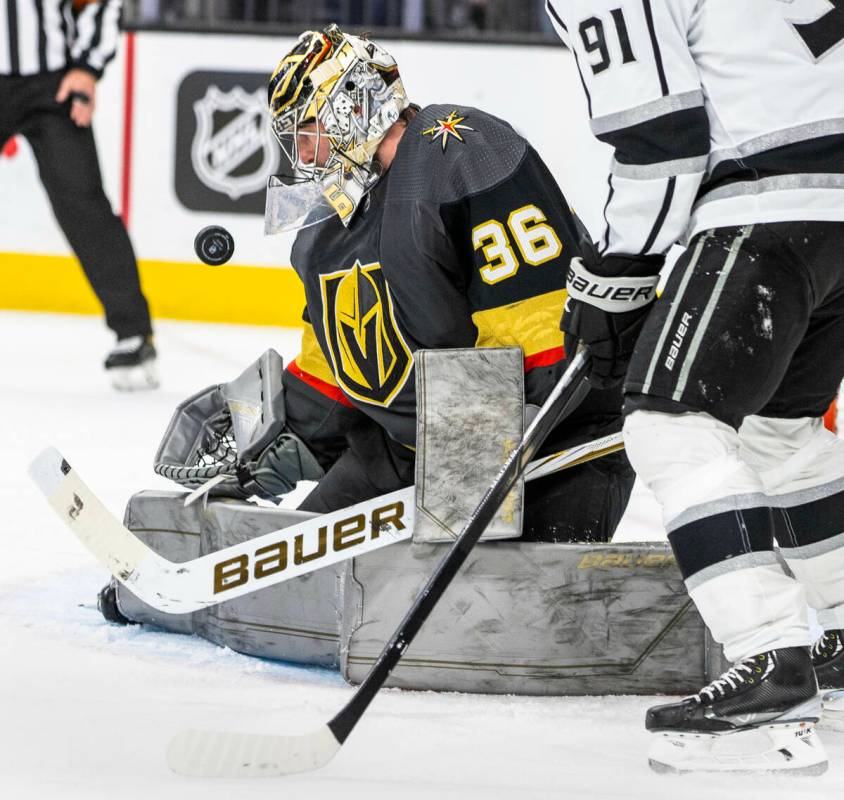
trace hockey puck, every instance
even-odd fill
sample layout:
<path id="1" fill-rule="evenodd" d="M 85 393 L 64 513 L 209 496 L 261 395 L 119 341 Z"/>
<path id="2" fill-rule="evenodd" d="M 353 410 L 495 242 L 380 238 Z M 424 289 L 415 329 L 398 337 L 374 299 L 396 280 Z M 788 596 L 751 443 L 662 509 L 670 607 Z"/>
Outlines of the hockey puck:
<path id="1" fill-rule="evenodd" d="M 196 236 L 194 243 L 194 249 L 199 259 L 208 265 L 217 266 L 224 264 L 232 257 L 235 248 L 233 236 L 224 228 L 213 224 L 201 230 Z"/>

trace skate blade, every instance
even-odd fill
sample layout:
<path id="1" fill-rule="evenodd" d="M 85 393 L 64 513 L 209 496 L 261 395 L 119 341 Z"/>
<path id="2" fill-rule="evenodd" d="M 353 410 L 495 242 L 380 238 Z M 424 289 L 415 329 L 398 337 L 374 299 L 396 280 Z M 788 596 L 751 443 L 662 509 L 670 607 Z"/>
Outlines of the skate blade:
<path id="1" fill-rule="evenodd" d="M 814 730 L 816 717 L 801 720 L 791 719 L 781 723 L 750 727 L 718 734 L 691 733 L 668 731 L 656 734 L 649 752 L 649 767 L 659 774 L 675 774 L 705 772 L 766 773 L 780 773 L 794 775 L 819 775 L 826 771 L 828 764 L 826 752 Z"/>
<path id="2" fill-rule="evenodd" d="M 722 769 L 684 768 L 673 767 L 649 757 L 648 764 L 652 771 L 658 774 L 680 775 L 697 774 L 703 772 L 729 772 L 735 774 L 752 774 L 761 771 L 755 768 L 735 769 L 726 770 Z M 763 770 L 765 774 L 772 775 L 776 774 L 780 775 L 807 776 L 818 776 L 824 774 L 828 768 L 828 762 L 824 761 L 817 764 L 801 768 L 783 769 L 772 768 Z"/>
<path id="3" fill-rule="evenodd" d="M 840 732 L 844 732 L 844 690 L 838 690 L 829 692 L 823 694 L 822 699 L 823 707 L 821 720 L 817 728 L 824 730 Z"/>
<path id="4" fill-rule="evenodd" d="M 149 361 L 141 365 L 129 367 L 115 367 L 107 370 L 113 387 L 120 391 L 140 391 L 156 389 L 160 386 L 155 363 Z"/>

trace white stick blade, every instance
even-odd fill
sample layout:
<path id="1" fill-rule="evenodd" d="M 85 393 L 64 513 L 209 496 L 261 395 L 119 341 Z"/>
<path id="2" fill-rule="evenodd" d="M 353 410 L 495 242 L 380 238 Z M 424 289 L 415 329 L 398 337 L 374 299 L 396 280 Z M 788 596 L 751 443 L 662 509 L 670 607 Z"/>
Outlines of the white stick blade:
<path id="1" fill-rule="evenodd" d="M 28 471 L 31 478 L 46 498 L 50 498 L 56 491 L 64 475 L 61 468 L 63 457 L 55 447 L 48 447 L 37 455 L 30 465 Z"/>
<path id="2" fill-rule="evenodd" d="M 146 561 L 162 561 L 159 557 L 121 524 L 88 488 L 55 448 L 47 448 L 36 457 L 29 468 L 30 475 L 58 516 L 97 559 L 121 580 L 125 581 L 139 565 Z"/>
<path id="3" fill-rule="evenodd" d="M 186 776 L 235 778 L 252 777 L 270 777 L 311 771 L 325 766 L 342 747 L 328 726 L 324 725 L 315 731 L 300 735 L 279 736 L 192 730 L 181 732 L 171 740 L 167 753 L 168 766 L 175 772 Z"/>

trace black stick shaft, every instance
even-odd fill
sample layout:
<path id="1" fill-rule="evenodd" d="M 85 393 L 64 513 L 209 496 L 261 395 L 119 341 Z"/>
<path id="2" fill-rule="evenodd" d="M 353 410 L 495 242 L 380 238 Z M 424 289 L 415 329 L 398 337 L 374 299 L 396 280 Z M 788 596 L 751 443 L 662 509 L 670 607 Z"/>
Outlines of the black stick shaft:
<path id="1" fill-rule="evenodd" d="M 579 351 L 556 385 L 527 430 L 518 447 L 514 450 L 456 539 L 422 590 L 352 698 L 328 724 L 338 741 L 344 742 L 392 671 L 449 585 L 524 470 L 553 428 L 579 404 L 588 389 L 585 378 L 589 362 L 588 351 Z"/>

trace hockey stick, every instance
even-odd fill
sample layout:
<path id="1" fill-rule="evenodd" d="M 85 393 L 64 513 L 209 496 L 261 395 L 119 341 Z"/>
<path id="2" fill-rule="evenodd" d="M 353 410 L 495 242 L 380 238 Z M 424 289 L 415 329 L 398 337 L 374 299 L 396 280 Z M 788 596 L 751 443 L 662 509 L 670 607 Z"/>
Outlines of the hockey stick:
<path id="1" fill-rule="evenodd" d="M 523 479 L 527 482 L 582 464 L 625 448 L 621 431 L 605 436 L 544 457 L 531 462 L 524 471 Z"/>
<path id="2" fill-rule="evenodd" d="M 588 351 L 579 351 L 563 375 L 454 542 L 420 593 L 363 681 L 343 709 L 325 725 L 312 732 L 296 736 L 278 736 L 190 730 L 180 733 L 172 740 L 168 749 L 168 765 L 176 772 L 190 776 L 224 777 L 274 776 L 314 770 L 328 763 L 339 750 L 449 585 L 511 489 L 553 427 L 577 406 L 589 388 L 585 378 L 589 362 Z"/>
<path id="3" fill-rule="evenodd" d="M 29 472 L 59 517 L 106 568 L 144 603 L 164 613 L 187 613 L 238 597 L 410 538 L 413 532 L 415 511 L 413 486 L 338 511 L 313 517 L 187 562 L 172 562 L 152 550 L 119 521 L 86 486 L 57 450 L 49 447 L 34 460 Z M 527 481 L 615 452 L 623 447 L 620 432 L 564 450 L 531 463 L 524 474 Z"/>

